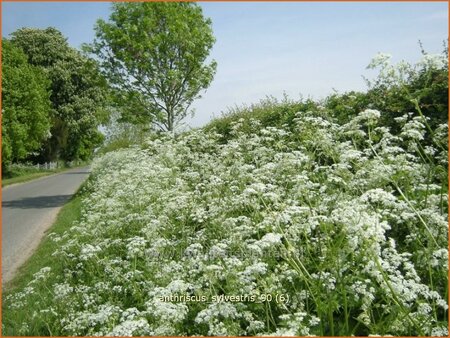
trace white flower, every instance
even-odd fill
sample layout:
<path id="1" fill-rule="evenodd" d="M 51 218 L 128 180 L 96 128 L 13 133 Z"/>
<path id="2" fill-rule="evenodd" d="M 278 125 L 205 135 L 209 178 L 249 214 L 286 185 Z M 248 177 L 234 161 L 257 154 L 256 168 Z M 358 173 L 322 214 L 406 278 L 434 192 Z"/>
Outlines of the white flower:
<path id="1" fill-rule="evenodd" d="M 424 55 L 419 63 L 419 65 L 421 65 L 427 69 L 430 68 L 439 69 L 443 69 L 447 64 L 448 66 L 448 59 L 443 56 L 444 55 L 438 54 L 427 54 L 425 55 Z"/>
<path id="2" fill-rule="evenodd" d="M 136 320 L 127 320 L 117 325 L 113 328 L 111 332 L 107 333 L 106 336 L 123 336 L 146 335 L 150 335 L 150 327 L 148 323 L 144 318 L 141 318 Z"/>
<path id="3" fill-rule="evenodd" d="M 284 237 L 280 234 L 276 233 L 267 233 L 257 242 L 258 244 L 261 248 L 266 248 L 278 245 L 279 244 L 281 244 L 281 238 Z"/>
<path id="4" fill-rule="evenodd" d="M 279 111 L 294 121 L 275 127 L 246 117 L 229 126 L 229 133 L 221 135 L 203 130 L 195 130 L 177 135 L 161 135 L 138 146 L 108 153 L 94 161 L 86 192 L 82 197 L 81 218 L 62 234 L 49 236 L 58 247 L 52 257 L 63 270 L 57 274 L 47 267 L 35 274 L 30 283 L 4 296 L 4 308 L 9 311 L 30 311 L 30 316 L 14 316 L 18 334 L 30 334 L 34 326 L 27 323 L 37 320 L 58 326 L 54 332 L 72 336 L 137 335 L 155 336 L 204 335 L 309 335 L 330 333 L 330 319 L 320 314 L 321 304 L 327 300 L 327 292 L 334 300 L 327 305 L 336 322 L 343 318 L 342 303 L 347 302 L 347 310 L 371 335 L 376 328 L 394 335 L 410 334 L 411 319 L 396 310 L 404 308 L 426 334 L 446 334 L 444 313 L 449 308 L 445 294 L 448 265 L 448 228 L 446 176 L 449 155 L 438 145 L 447 145 L 448 125 L 436 126 L 433 144 L 422 117 L 406 112 L 391 130 L 383 122 L 380 111 L 367 108 L 344 125 L 335 123 L 333 113 L 322 107 L 290 116 L 289 109 Z M 411 69 L 406 63 L 391 68 L 388 55 L 380 55 L 374 64 L 382 67 L 383 82 L 393 76 L 399 84 Z M 263 294 L 289 296 L 289 302 L 227 301 L 224 296 L 259 296 Z M 186 301 L 187 297 L 205 297 L 200 301 Z"/>
<path id="5" fill-rule="evenodd" d="M 66 283 L 61 283 L 63 284 L 55 284 L 54 287 L 54 294 L 56 299 L 60 298 L 64 298 L 71 294 L 74 290 L 74 288 L 70 286 L 70 285 Z"/>
<path id="6" fill-rule="evenodd" d="M 370 63 L 367 68 L 372 69 L 379 67 L 379 66 L 384 67 L 385 67 L 390 64 L 390 61 L 392 57 L 392 55 L 385 53 L 380 52 L 374 57 Z"/>
<path id="7" fill-rule="evenodd" d="M 80 259 L 84 261 L 88 260 L 93 257 L 99 252 L 102 250 L 98 245 L 85 244 L 81 249 L 80 255 Z"/>
<path id="8" fill-rule="evenodd" d="M 363 121 L 369 121 L 367 122 L 372 123 L 376 122 L 380 118 L 381 114 L 378 110 L 370 109 L 366 109 L 358 114 L 358 120 Z"/>
<path id="9" fill-rule="evenodd" d="M 128 257 L 133 258 L 131 257 L 141 256 L 143 255 L 146 247 L 147 243 L 146 239 L 141 237 L 136 236 L 129 239 L 128 240 L 127 251 L 128 249 Z"/>

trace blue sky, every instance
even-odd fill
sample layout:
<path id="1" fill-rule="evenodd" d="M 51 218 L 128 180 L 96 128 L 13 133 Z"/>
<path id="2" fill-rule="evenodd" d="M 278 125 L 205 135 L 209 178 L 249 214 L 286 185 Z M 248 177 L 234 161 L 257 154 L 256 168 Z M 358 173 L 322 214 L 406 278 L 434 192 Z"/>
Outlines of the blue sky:
<path id="1" fill-rule="evenodd" d="M 448 39 L 448 4 L 444 2 L 393 2 L 375 3 L 291 2 L 265 3 L 243 2 L 234 3 L 216 2 L 200 2 L 206 16 L 211 18 L 217 41 L 210 56 L 218 62 L 217 74 L 209 89 L 193 105 L 197 114 L 186 122 L 192 126 L 200 126 L 208 122 L 212 116 L 218 116 L 230 106 L 255 103 L 269 94 L 280 99 L 285 93 L 294 98 L 305 97 L 322 98 L 336 90 L 340 92 L 351 90 L 362 90 L 366 88 L 362 76 L 370 77 L 374 74 L 365 69 L 373 56 L 380 52 L 392 54 L 394 61 L 404 60 L 414 62 L 420 58 L 419 39 L 429 53 L 441 52 L 443 40 Z M 91 42 L 94 36 L 93 26 L 98 18 L 108 18 L 110 4 L 103 2 L 45 2 L 41 3 L 19 2 L 2 2 L 2 33 L 4 37 L 21 27 L 56 27 L 65 35 L 72 46 L 78 47 L 85 42 Z"/>

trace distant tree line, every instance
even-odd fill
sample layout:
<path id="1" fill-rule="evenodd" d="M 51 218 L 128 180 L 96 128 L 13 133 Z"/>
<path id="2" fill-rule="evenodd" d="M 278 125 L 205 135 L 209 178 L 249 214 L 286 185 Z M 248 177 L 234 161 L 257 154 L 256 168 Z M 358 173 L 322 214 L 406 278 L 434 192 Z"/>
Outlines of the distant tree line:
<path id="1" fill-rule="evenodd" d="M 86 160 L 92 156 L 94 149 L 102 143 L 103 135 L 97 128 L 108 119 L 107 107 L 108 89 L 105 79 L 100 74 L 97 63 L 69 45 L 66 38 L 56 28 L 38 29 L 22 28 L 11 34 L 10 39 L 2 39 L 2 170 L 10 164 L 23 161 L 32 161 L 36 162 Z"/>

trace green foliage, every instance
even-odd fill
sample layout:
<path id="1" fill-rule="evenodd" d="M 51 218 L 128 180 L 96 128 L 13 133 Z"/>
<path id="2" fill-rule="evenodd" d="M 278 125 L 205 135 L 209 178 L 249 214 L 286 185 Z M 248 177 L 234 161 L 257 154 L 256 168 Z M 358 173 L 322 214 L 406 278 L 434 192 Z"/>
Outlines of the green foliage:
<path id="1" fill-rule="evenodd" d="M 221 142 L 226 142 L 231 136 L 233 128 L 233 124 L 239 122 L 242 126 L 242 130 L 252 133 L 255 131 L 251 120 L 255 120 L 259 121 L 258 127 L 267 127 L 271 126 L 276 127 L 292 126 L 297 112 L 302 111 L 314 111 L 319 112 L 319 105 L 315 102 L 309 99 L 305 100 L 301 99 L 297 101 L 285 97 L 280 101 L 273 97 L 267 97 L 256 104 L 246 106 L 230 108 L 224 113 L 222 117 L 215 119 L 203 128 L 207 131 L 214 130 L 221 135 Z"/>
<path id="2" fill-rule="evenodd" d="M 49 265 L 61 275 L 63 275 L 65 266 L 55 261 L 53 253 L 57 250 L 60 244 L 53 241 L 50 237 L 45 237 L 33 255 L 19 270 L 17 276 L 7 284 L 3 286 L 4 295 L 10 294 L 16 290 L 25 286 L 32 280 L 34 274 L 38 272 L 41 267 Z M 82 188 L 80 188 L 78 193 L 61 209 L 54 224 L 51 229 L 53 233 L 62 234 L 74 224 L 72 223 L 81 217 L 81 204 Z M 19 329 L 18 325 L 18 319 L 22 317 L 25 313 L 4 311 L 3 321 L 8 327 L 4 332 L 5 335 L 11 335 Z M 29 318 L 28 323 L 29 328 L 38 335 L 45 336 L 52 335 L 48 330 L 48 324 L 37 318 Z"/>
<path id="3" fill-rule="evenodd" d="M 12 41 L 23 49 L 28 58 L 28 62 L 33 65 L 44 69 L 51 82 L 51 101 L 52 105 L 51 116 L 52 120 L 51 137 L 44 145 L 43 150 L 37 159 L 45 161 L 55 160 L 59 158 L 68 161 L 78 159 L 87 160 L 92 154 L 94 149 L 100 145 L 103 139 L 101 134 L 98 130 L 98 126 L 108 118 L 104 107 L 107 97 L 106 81 L 100 76 L 97 65 L 94 61 L 84 56 L 78 51 L 70 47 L 62 34 L 54 28 L 40 29 L 24 28 L 12 33 Z"/>
<path id="4" fill-rule="evenodd" d="M 23 163 L 18 164 L 12 164 L 8 166 L 2 170 L 2 187 L 7 186 L 13 184 L 20 183 L 36 179 L 45 176 L 53 174 L 63 170 L 63 167 L 59 167 L 54 169 L 39 168 L 31 164 Z"/>
<path id="5" fill-rule="evenodd" d="M 193 3 L 125 2 L 112 4 L 113 10 L 108 22 L 99 19 L 96 28 L 96 41 L 86 48 L 100 57 L 104 71 L 111 83 L 116 89 L 116 99 L 122 106 L 124 120 L 135 123 L 152 122 L 162 129 L 171 131 L 186 115 L 193 100 L 199 97 L 199 92 L 207 88 L 215 75 L 216 62 L 205 63 L 214 42 L 210 20 L 203 17 L 201 7 Z"/>
<path id="6" fill-rule="evenodd" d="M 3 169 L 12 162 L 16 162 L 25 159 L 30 153 L 39 149 L 42 143 L 48 136 L 50 125 L 49 115 L 50 105 L 49 94 L 48 90 L 49 82 L 44 72 L 40 69 L 34 66 L 28 64 L 26 56 L 21 49 L 8 40 L 3 39 L 2 44 L 2 104 L 3 108 L 2 115 L 2 165 Z"/>
<path id="7" fill-rule="evenodd" d="M 396 90 L 399 83 L 390 71 L 383 80 L 392 90 L 373 100 L 378 103 L 389 96 L 411 100 L 416 112 L 403 111 L 400 117 L 373 109 L 366 93 L 334 94 L 323 102 L 266 99 L 258 104 L 231 110 L 224 118 L 215 120 L 204 128 L 179 135 L 164 133 L 147 138 L 144 146 L 109 153 L 96 160 L 81 207 L 68 227 L 56 229 L 49 237 L 52 241 L 41 261 L 35 260 L 17 288 L 6 293 L 3 300 L 4 335 L 201 336 L 227 335 L 324 336 L 412 335 L 448 336 L 448 172 L 447 123 L 431 129 L 420 105 L 424 96 L 436 98 L 434 108 L 447 104 L 440 93 L 442 82 L 426 82 L 419 90 L 423 95 L 418 99 L 414 92 Z M 253 295 L 261 301 L 216 302 L 211 299 L 218 296 Z M 161 299 L 170 295 L 205 296 L 207 301 L 171 302 Z M 120 142 L 124 124 L 107 136 L 113 142 Z M 289 297 L 289 302 L 262 299 L 264 295 Z M 416 78 L 413 74 L 402 86 L 411 86 Z M 427 136 L 434 144 L 426 145 Z"/>
<path id="8" fill-rule="evenodd" d="M 426 120 L 430 128 L 434 130 L 439 124 L 447 123 L 448 117 L 448 56 L 446 51 L 437 55 L 430 55 L 423 51 L 423 59 L 416 64 L 410 64 L 403 61 L 395 65 L 391 64 L 389 54 L 378 54 L 367 68 L 380 71 L 372 81 L 367 80 L 368 92 L 352 92 L 330 95 L 325 101 L 325 107 L 333 113 L 334 117 L 341 123 L 345 123 L 365 109 L 376 109 L 385 113 L 382 117 L 382 122 L 394 131 L 399 131 L 399 124 L 394 120 L 407 112 L 411 112 L 416 115 L 426 116 Z"/>
<path id="9" fill-rule="evenodd" d="M 421 61 L 413 65 L 405 62 L 401 62 L 396 65 L 391 64 L 388 56 L 379 56 L 375 58 L 368 67 L 372 69 L 379 69 L 379 73 L 374 81 L 367 81 L 369 86 L 366 101 L 371 103 L 372 108 L 380 110 L 388 113 L 384 122 L 389 123 L 389 118 L 392 122 L 392 119 L 401 116 L 405 112 L 414 112 L 426 116 L 429 124 L 433 128 L 447 121 L 448 109 L 448 57 L 445 53 L 437 55 L 430 55 L 423 51 L 423 57 Z"/>
<path id="10" fill-rule="evenodd" d="M 97 154 L 103 154 L 112 151 L 124 148 L 128 148 L 134 145 L 138 145 L 142 144 L 145 138 L 149 136 L 149 132 L 153 132 L 150 124 L 138 124 L 126 122 L 121 119 L 120 112 L 114 109 L 111 113 L 110 118 L 103 131 L 105 134 L 105 140 L 102 146 L 98 151 Z"/>
<path id="11" fill-rule="evenodd" d="M 448 239 L 446 182 L 416 150 L 425 131 L 417 123 L 417 117 L 406 116 L 399 134 L 390 134 L 385 126 L 379 124 L 382 113 L 367 108 L 346 124 L 338 125 L 319 108 L 315 111 L 297 112 L 290 125 L 262 127 L 261 122 L 243 117 L 232 123 L 232 140 L 225 144 L 217 143 L 219 135 L 199 129 L 179 135 L 164 133 L 158 138 L 146 140 L 145 146 L 108 153 L 94 162 L 79 217 L 67 231 L 48 234 L 56 244 L 50 261 L 33 264 L 34 274 L 3 299 L 4 335 L 107 336 L 311 336 L 394 336 L 448 336 Z M 241 300 L 217 302 L 214 297 L 253 296 L 255 301 Z M 169 296 L 205 296 L 203 301 L 170 300 Z M 436 164 L 447 165 L 447 151 L 436 151 Z M 261 118 L 269 118 L 270 112 L 261 110 Z M 277 113 L 273 124 L 285 119 Z"/>
<path id="12" fill-rule="evenodd" d="M 341 123 L 345 123 L 355 116 L 360 112 L 364 110 L 368 107 L 367 94 L 365 93 L 352 91 L 343 94 L 335 93 L 328 96 L 325 100 L 325 107 L 329 110 L 333 112 L 333 116 Z"/>

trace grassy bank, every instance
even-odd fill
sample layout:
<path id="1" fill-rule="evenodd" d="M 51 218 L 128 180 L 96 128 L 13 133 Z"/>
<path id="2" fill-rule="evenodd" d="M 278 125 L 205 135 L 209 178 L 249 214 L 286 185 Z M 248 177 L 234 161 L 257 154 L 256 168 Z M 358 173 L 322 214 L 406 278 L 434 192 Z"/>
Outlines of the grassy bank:
<path id="1" fill-rule="evenodd" d="M 62 172 L 71 169 L 84 166 L 88 164 L 88 162 L 83 162 L 73 166 L 62 166 L 58 168 L 52 169 L 39 169 L 33 166 L 20 165 L 16 165 L 11 168 L 7 173 L 3 173 L 2 182 L 2 187 L 14 184 L 21 183 L 33 180 L 38 178 L 47 176 Z"/>
<path id="2" fill-rule="evenodd" d="M 33 180 L 42 177 L 51 175 L 68 169 L 64 169 L 62 168 L 60 169 L 49 170 L 33 172 L 28 172 L 21 175 L 10 178 L 8 178 L 2 179 L 2 187 L 4 187 L 12 184 L 21 183 Z"/>
<path id="3" fill-rule="evenodd" d="M 343 125 L 335 123 L 331 112 L 319 110 L 294 113 L 293 124 L 280 127 L 262 126 L 259 120 L 240 118 L 231 124 L 228 138 L 211 131 L 198 130 L 178 136 L 162 135 L 159 139 L 148 140 L 144 146 L 108 153 L 93 164 L 88 194 L 83 197 L 81 216 L 71 227 L 52 236 L 55 244 L 47 254 L 50 260 L 33 263 L 34 269 L 15 292 L 4 298 L 5 334 L 18 335 L 100 336 L 269 335 L 365 336 L 370 335 L 443 335 L 447 327 L 447 183 L 445 173 L 448 152 L 435 148 L 446 143 L 446 125 L 439 126 L 432 137 L 437 147 L 428 146 L 426 155 L 419 151 L 427 132 L 419 116 L 406 115 L 398 120 L 398 133 L 392 134 L 381 122 L 382 112 L 367 109 Z M 195 297 L 195 301 L 166 301 L 172 296 Z M 218 301 L 219 296 L 234 297 L 234 301 Z"/>
<path id="4" fill-rule="evenodd" d="M 34 254 L 30 258 L 19 270 L 14 279 L 5 285 L 3 285 L 3 297 L 7 297 L 19 289 L 24 289 L 31 286 L 31 282 L 36 274 L 44 267 L 50 267 L 53 272 L 57 275 L 62 275 L 64 270 L 64 265 L 62 261 L 57 259 L 52 255 L 58 248 L 60 244 L 51 240 L 47 235 L 41 243 Z M 40 308 L 45 305 L 46 300 L 38 297 L 31 307 L 14 309 L 3 302 L 3 315 L 2 322 L 5 328 L 3 335 L 10 336 L 17 334 L 22 329 L 18 326 L 22 318 L 27 318 L 28 325 L 29 329 L 37 335 L 42 335 L 47 336 L 51 335 L 48 324 L 30 315 L 35 311 L 39 312 Z M 81 194 L 78 193 L 61 209 L 53 226 L 48 232 L 60 236 L 73 225 L 73 222 L 79 219 L 81 211 Z M 49 279 L 49 283 L 53 282 Z"/>
<path id="5" fill-rule="evenodd" d="M 403 105 L 397 112 L 398 103 L 416 101 L 400 82 L 387 106 L 365 105 L 358 96 L 336 97 L 325 102 L 268 100 L 256 105 L 236 110 L 203 128 L 178 135 L 162 134 L 149 138 L 140 146 L 109 152 L 94 162 L 81 207 L 71 226 L 50 236 L 53 243 L 44 260 L 31 264 L 35 267 L 4 300 L 4 334 L 16 335 L 101 336 L 261 336 L 366 336 L 370 335 L 423 336 L 448 336 L 448 116 L 437 108 L 447 103 L 440 94 L 427 113 L 418 103 L 415 111 Z M 387 96 L 380 92 L 373 100 L 382 99 Z"/>

